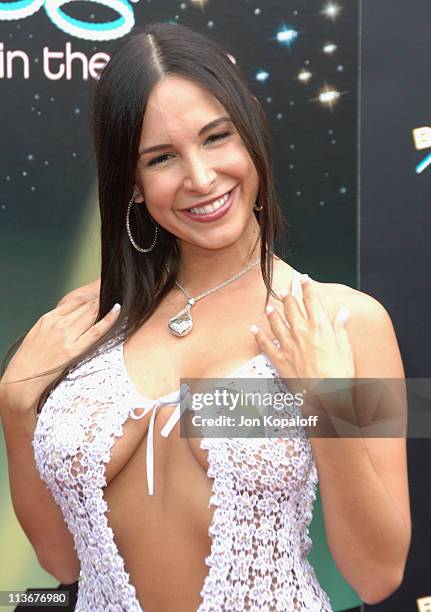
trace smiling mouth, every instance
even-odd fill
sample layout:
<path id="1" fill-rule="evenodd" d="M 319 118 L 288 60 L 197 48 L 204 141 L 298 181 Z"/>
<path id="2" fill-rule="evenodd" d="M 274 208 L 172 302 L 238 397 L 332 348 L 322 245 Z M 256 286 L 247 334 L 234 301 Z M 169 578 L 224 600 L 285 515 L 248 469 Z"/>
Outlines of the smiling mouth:
<path id="1" fill-rule="evenodd" d="M 228 200 L 233 190 L 232 189 L 213 202 L 209 204 L 203 206 L 197 207 L 193 207 L 186 209 L 187 213 L 198 215 L 205 215 L 210 214 L 215 212 L 224 206 Z"/>
<path id="2" fill-rule="evenodd" d="M 192 207 L 189 209 L 183 209 L 181 212 L 188 218 L 200 223 L 205 223 L 215 221 L 217 221 L 222 218 L 228 213 L 236 199 L 236 194 L 238 190 L 238 184 L 215 201 L 207 205 L 199 207 Z"/>

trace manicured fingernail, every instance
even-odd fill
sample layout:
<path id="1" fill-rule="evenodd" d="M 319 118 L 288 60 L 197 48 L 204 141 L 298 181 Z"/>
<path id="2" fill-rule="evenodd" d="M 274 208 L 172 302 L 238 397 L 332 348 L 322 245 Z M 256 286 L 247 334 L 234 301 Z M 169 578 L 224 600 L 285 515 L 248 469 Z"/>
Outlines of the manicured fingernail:
<path id="1" fill-rule="evenodd" d="M 254 335 L 259 331 L 257 326 L 256 325 L 252 325 L 250 328 L 251 333 L 255 334 Z"/>
<path id="2" fill-rule="evenodd" d="M 268 305 L 265 310 L 266 314 L 271 314 L 274 310 L 273 306 L 269 305 Z"/>
<path id="3" fill-rule="evenodd" d="M 341 307 L 338 313 L 338 319 L 342 321 L 342 322 L 346 322 L 350 316 L 351 314 L 350 310 L 348 308 L 344 307 Z"/>
<path id="4" fill-rule="evenodd" d="M 119 303 L 115 303 L 113 307 L 112 308 L 112 312 L 117 312 L 121 309 L 121 305 Z"/>
<path id="5" fill-rule="evenodd" d="M 301 284 L 303 284 L 311 280 L 308 274 L 302 274 L 300 280 Z"/>
<path id="6" fill-rule="evenodd" d="M 289 293 L 289 291 L 285 289 L 280 292 L 280 296 L 283 300 Z"/>

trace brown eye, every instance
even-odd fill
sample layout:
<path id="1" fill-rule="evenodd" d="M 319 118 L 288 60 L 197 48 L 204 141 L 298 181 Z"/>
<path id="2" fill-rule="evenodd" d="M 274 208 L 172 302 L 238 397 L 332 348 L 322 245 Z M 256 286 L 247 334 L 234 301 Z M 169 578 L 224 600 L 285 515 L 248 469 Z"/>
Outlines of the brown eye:
<path id="1" fill-rule="evenodd" d="M 148 166 L 155 165 L 157 165 L 163 162 L 164 159 L 168 157 L 169 154 L 166 154 L 155 158 L 148 163 Z"/>
<path id="2" fill-rule="evenodd" d="M 208 140 L 213 139 L 217 140 L 221 140 L 226 138 L 232 134 L 232 132 L 220 132 L 222 133 L 215 134 L 209 137 Z"/>
<path id="3" fill-rule="evenodd" d="M 223 140 L 230 136 L 233 132 L 219 132 L 221 133 L 214 134 L 208 137 L 208 138 L 206 142 L 211 141 L 211 142 Z M 159 165 L 163 163 L 171 154 L 165 154 L 155 158 L 148 163 L 148 166 L 155 165 Z"/>

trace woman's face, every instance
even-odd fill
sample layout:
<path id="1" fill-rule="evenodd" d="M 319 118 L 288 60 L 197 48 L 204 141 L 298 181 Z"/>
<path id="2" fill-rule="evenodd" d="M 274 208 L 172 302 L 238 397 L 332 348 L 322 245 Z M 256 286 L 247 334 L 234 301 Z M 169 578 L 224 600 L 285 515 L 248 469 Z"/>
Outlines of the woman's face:
<path id="1" fill-rule="evenodd" d="M 155 221 L 182 241 L 207 249 L 217 249 L 229 246 L 240 239 L 246 240 L 257 223 L 253 210 L 259 187 L 258 175 L 248 151 L 223 106 L 207 91 L 189 80 L 171 75 L 159 81 L 150 94 L 143 121 L 135 179 L 134 202 L 144 202 Z M 208 125 L 223 117 L 227 118 L 216 125 Z M 161 148 L 149 152 L 146 150 L 157 146 Z M 212 206 L 208 209 L 207 202 L 212 202 Z M 231 193 L 227 200 L 224 196 Z"/>

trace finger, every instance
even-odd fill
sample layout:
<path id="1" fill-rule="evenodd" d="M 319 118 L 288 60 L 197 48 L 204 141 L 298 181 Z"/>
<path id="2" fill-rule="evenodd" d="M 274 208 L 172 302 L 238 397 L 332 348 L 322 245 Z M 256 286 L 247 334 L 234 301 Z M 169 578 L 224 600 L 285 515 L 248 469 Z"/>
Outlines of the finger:
<path id="1" fill-rule="evenodd" d="M 344 306 L 339 309 L 334 317 L 333 322 L 334 327 L 340 328 L 340 326 L 344 328 L 347 321 L 350 318 L 351 314 L 350 310 L 346 307 L 345 308 Z"/>
<path id="2" fill-rule="evenodd" d="M 59 314 L 68 314 L 78 308 L 82 305 L 91 301 L 93 301 L 99 297 L 98 294 L 93 293 L 89 294 L 80 294 L 80 295 L 68 298 L 66 301 L 59 303 L 53 311 Z"/>
<path id="3" fill-rule="evenodd" d="M 47 313 L 39 320 L 42 324 L 45 320 L 49 321 L 57 328 L 64 331 L 67 336 L 69 342 L 74 342 L 95 324 L 99 308 L 99 298 L 97 297 L 89 302 L 88 300 L 80 304 L 75 303 L 72 311 L 65 314 L 59 314 L 63 308 L 57 308 Z"/>
<path id="4" fill-rule="evenodd" d="M 99 298 L 97 297 L 90 301 L 86 301 L 78 306 L 76 303 L 74 309 L 67 313 L 63 314 L 59 314 L 59 308 L 51 312 L 55 319 L 67 329 L 70 333 L 70 337 L 76 339 L 92 326 L 96 321 L 99 308 Z"/>
<path id="5" fill-rule="evenodd" d="M 282 300 L 285 318 L 290 329 L 292 337 L 295 337 L 306 331 L 308 323 L 305 313 L 305 308 L 303 312 L 297 299 L 290 291 L 285 290 L 279 293 Z"/>
<path id="6" fill-rule="evenodd" d="M 84 332 L 79 338 L 79 343 L 85 347 L 90 344 L 94 342 L 109 330 L 117 319 L 121 311 L 121 306 L 117 302 L 112 308 L 102 319 L 93 325 Z"/>
<path id="7" fill-rule="evenodd" d="M 351 350 L 351 345 L 346 323 L 350 317 L 351 313 L 349 309 L 345 307 L 341 307 L 338 311 L 335 316 L 333 322 L 333 327 L 337 338 L 341 346 L 347 349 Z"/>
<path id="8" fill-rule="evenodd" d="M 89 325 L 95 322 L 97 315 L 99 311 L 99 298 L 97 297 L 90 301 L 86 301 L 77 308 L 66 315 L 67 323 L 73 328 L 76 324 L 89 327 Z"/>
<path id="9" fill-rule="evenodd" d="M 291 342 L 290 330 L 287 324 L 283 319 L 279 311 L 272 306 L 270 304 L 266 309 L 266 313 L 271 329 L 283 350 L 287 349 Z"/>
<path id="10" fill-rule="evenodd" d="M 304 306 L 308 320 L 316 327 L 323 327 L 328 326 L 330 322 L 326 312 L 316 291 L 312 281 L 306 273 L 301 276 L 301 281 L 303 300 Z"/>
<path id="11" fill-rule="evenodd" d="M 270 340 L 264 331 L 259 328 L 255 325 L 250 326 L 250 331 L 254 334 L 256 342 L 261 351 L 268 355 L 271 360 L 276 359 L 280 353 L 280 349 Z"/>
<path id="12" fill-rule="evenodd" d="M 47 315 L 54 320 L 64 320 L 65 326 L 72 326 L 75 320 L 81 320 L 84 314 L 88 309 L 88 305 L 89 303 L 88 298 L 83 301 L 82 296 L 71 298 L 68 301 L 47 312 L 41 317 L 39 319 L 38 323 L 41 323 L 42 321 Z M 91 302 L 94 304 L 99 297 L 95 297 Z M 84 325 L 88 326 L 88 322 L 84 322 Z M 92 315 L 94 320 L 96 316 Z"/>

